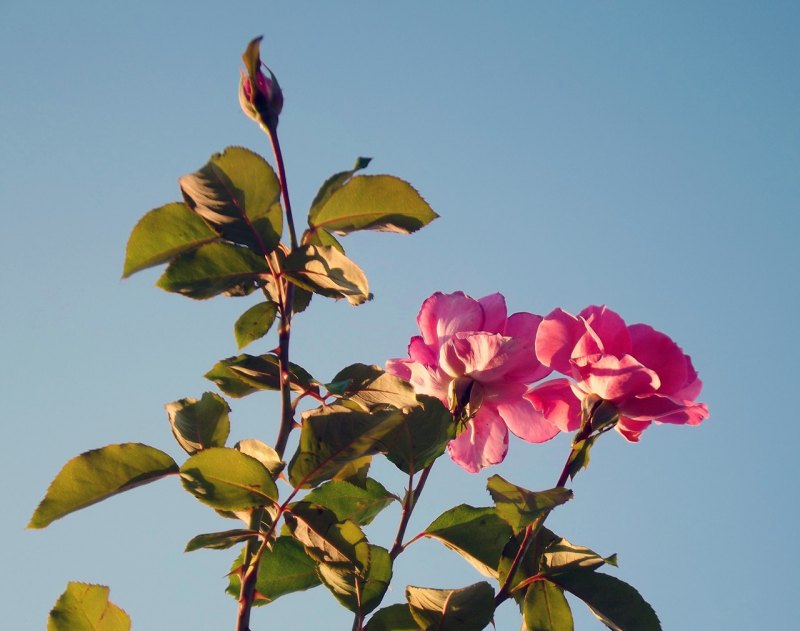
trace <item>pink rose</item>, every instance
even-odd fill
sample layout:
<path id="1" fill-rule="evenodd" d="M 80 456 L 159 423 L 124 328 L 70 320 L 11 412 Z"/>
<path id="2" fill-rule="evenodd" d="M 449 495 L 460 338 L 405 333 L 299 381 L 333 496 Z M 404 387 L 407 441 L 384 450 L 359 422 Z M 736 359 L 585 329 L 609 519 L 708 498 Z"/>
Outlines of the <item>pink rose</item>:
<path id="1" fill-rule="evenodd" d="M 544 442 L 558 433 L 558 428 L 548 422 L 525 395 L 529 384 L 548 375 L 552 371 L 537 360 L 535 353 L 535 338 L 542 316 L 522 312 L 508 316 L 504 296 L 495 294 L 476 300 L 461 292 L 446 294 L 436 292 L 424 302 L 417 318 L 421 336 L 412 337 L 408 347 L 409 359 L 392 359 L 387 362 L 387 372 L 409 381 L 418 393 L 439 398 L 454 413 L 457 422 L 464 423 L 463 431 L 447 446 L 451 458 L 467 471 L 474 472 L 503 460 L 508 448 L 508 430 L 529 442 Z"/>
<path id="2" fill-rule="evenodd" d="M 526 396 L 545 417 L 563 431 L 574 431 L 581 426 L 581 403 L 587 395 L 593 394 L 613 404 L 620 416 L 615 428 L 629 441 L 638 441 L 641 433 L 651 422 L 696 425 L 708 417 L 707 405 L 696 402 L 702 385 L 688 355 L 667 336 L 644 324 L 627 325 L 619 315 L 604 306 L 589 306 L 576 317 L 560 309 L 552 311 L 539 326 L 535 342 L 537 356 L 544 365 L 572 378 L 551 380 L 532 389 Z"/>

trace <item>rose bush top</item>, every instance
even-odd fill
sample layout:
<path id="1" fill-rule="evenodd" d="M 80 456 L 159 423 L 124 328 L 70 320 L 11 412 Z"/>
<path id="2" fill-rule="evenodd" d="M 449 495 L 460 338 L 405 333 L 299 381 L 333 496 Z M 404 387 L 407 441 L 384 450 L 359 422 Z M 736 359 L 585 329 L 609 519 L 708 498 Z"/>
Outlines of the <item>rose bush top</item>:
<path id="1" fill-rule="evenodd" d="M 576 317 L 561 309 L 556 309 L 545 317 L 538 329 L 535 344 L 537 356 L 544 365 L 572 378 L 553 380 L 533 388 L 527 397 L 545 417 L 563 431 L 573 431 L 581 426 L 581 402 L 587 395 L 594 394 L 614 405 L 620 416 L 615 428 L 629 441 L 638 441 L 642 431 L 652 422 L 696 425 L 708 417 L 707 405 L 696 402 L 702 386 L 690 358 L 666 335 L 645 324 L 627 325 L 618 314 L 604 306 L 589 306 Z"/>
<path id="2" fill-rule="evenodd" d="M 421 335 L 412 337 L 408 346 L 409 358 L 388 360 L 386 371 L 410 382 L 418 393 L 436 397 L 449 406 L 463 430 L 448 446 L 448 452 L 454 461 L 469 472 L 503 461 L 508 448 L 508 430 L 528 442 L 544 442 L 558 433 L 558 428 L 537 411 L 525 395 L 529 384 L 547 376 L 552 371 L 535 358 L 535 342 L 537 330 L 542 320 L 541 316 L 523 312 L 508 315 L 504 297 L 498 293 L 476 300 L 461 292 L 446 294 L 437 292 L 424 301 L 417 318 Z"/>

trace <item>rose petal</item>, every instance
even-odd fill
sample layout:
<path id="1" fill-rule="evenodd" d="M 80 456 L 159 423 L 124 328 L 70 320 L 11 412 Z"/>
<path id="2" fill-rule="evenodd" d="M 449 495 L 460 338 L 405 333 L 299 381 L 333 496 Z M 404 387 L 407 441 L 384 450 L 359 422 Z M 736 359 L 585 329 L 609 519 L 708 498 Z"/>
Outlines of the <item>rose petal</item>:
<path id="1" fill-rule="evenodd" d="M 413 360 L 427 366 L 437 366 L 438 353 L 435 353 L 424 341 L 422 337 L 418 336 L 415 336 L 411 338 L 408 348 L 409 357 Z"/>
<path id="2" fill-rule="evenodd" d="M 435 367 L 430 368 L 418 362 L 411 360 L 393 359 L 386 362 L 386 371 L 411 383 L 416 393 L 436 397 L 447 405 L 448 399 L 448 389 L 451 378 Z"/>
<path id="3" fill-rule="evenodd" d="M 491 397 L 487 397 L 484 404 L 494 408 L 510 430 L 518 437 L 528 442 L 535 443 L 541 443 L 549 440 L 559 433 L 559 428 L 545 418 L 543 414 L 536 409 L 531 401 L 524 396 L 526 388 L 521 384 L 514 384 L 504 387 L 503 392 L 494 391 Z"/>
<path id="4" fill-rule="evenodd" d="M 630 442 L 638 442 L 640 438 L 641 433 L 650 425 L 650 421 L 638 421 L 622 416 L 621 416 L 616 424 L 615 428 L 624 438 Z"/>
<path id="5" fill-rule="evenodd" d="M 495 293 L 479 299 L 479 303 L 483 311 L 483 322 L 477 330 L 493 333 L 506 334 L 504 332 L 507 316 L 507 309 L 505 299 L 500 293 Z"/>
<path id="6" fill-rule="evenodd" d="M 456 292 L 452 294 L 445 294 L 437 292 L 425 300 L 417 317 L 417 321 L 425 343 L 433 348 L 437 349 L 455 333 L 461 331 L 472 331 L 481 330 L 484 318 L 484 311 L 479 302 L 461 292 Z"/>
<path id="7" fill-rule="evenodd" d="M 514 346 L 509 351 L 509 362 L 514 362 L 506 369 L 506 378 L 512 381 L 528 384 L 546 377 L 552 372 L 551 368 L 542 364 L 536 355 L 535 348 L 536 335 L 543 318 L 538 315 L 525 312 L 518 312 L 508 318 L 504 336 L 512 338 Z"/>
<path id="8" fill-rule="evenodd" d="M 507 452 L 508 446 L 508 431 L 505 424 L 495 412 L 488 408 L 481 408 L 476 415 L 468 424 L 466 429 L 455 439 L 448 444 L 447 449 L 454 462 L 470 473 L 476 473 L 485 467 L 502 462 Z"/>
<path id="9" fill-rule="evenodd" d="M 527 392 L 525 396 L 533 405 L 548 421 L 562 431 L 568 432 L 577 430 L 581 423 L 581 401 L 574 392 L 568 379 L 555 379 L 537 386 Z"/>
<path id="10" fill-rule="evenodd" d="M 632 349 L 631 353 L 640 363 L 656 372 L 659 376 L 661 383 L 659 390 L 662 394 L 672 395 L 684 388 L 690 383 L 689 360 L 677 344 L 666 335 L 645 324 L 634 324 L 629 327 L 632 344 Z"/>
<path id="11" fill-rule="evenodd" d="M 582 347 L 580 342 L 576 348 L 573 358 L 596 353 L 620 356 L 631 353 L 631 342 L 629 332 L 624 320 L 615 312 L 605 306 L 592 305 L 581 311 L 579 315 L 584 320 L 595 336 L 581 338 L 586 347 Z M 600 348 L 595 350 L 596 339 L 600 341 Z"/>
<path id="12" fill-rule="evenodd" d="M 594 393 L 604 399 L 620 404 L 624 401 L 640 395 L 651 394 L 659 388 L 659 379 L 656 373 L 640 364 L 636 359 L 629 355 L 625 355 L 619 358 L 611 355 L 594 355 L 573 360 L 573 363 L 580 377 L 579 386 L 585 391 Z"/>
<path id="13" fill-rule="evenodd" d="M 568 376 L 571 371 L 570 361 L 576 343 L 585 333 L 585 326 L 578 318 L 559 308 L 553 311 L 545 317 L 538 327 L 535 342 L 535 351 L 540 363 Z"/>

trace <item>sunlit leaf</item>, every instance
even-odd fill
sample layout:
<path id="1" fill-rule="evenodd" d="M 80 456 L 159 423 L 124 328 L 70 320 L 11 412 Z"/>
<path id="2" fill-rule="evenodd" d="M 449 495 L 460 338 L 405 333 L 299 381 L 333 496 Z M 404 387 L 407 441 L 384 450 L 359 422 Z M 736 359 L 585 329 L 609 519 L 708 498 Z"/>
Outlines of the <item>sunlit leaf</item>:
<path id="1" fill-rule="evenodd" d="M 218 235 L 201 218 L 182 203 L 175 202 L 150 211 L 140 219 L 134 228 L 128 240 L 122 278 L 126 278 L 139 271 L 164 263 L 182 253 L 217 239 Z"/>
<path id="2" fill-rule="evenodd" d="M 213 382 L 226 394 L 235 398 L 239 398 L 260 390 L 280 390 L 280 378 L 279 361 L 276 355 L 268 354 L 257 356 L 242 354 L 235 357 L 227 358 L 216 363 L 204 376 Z M 290 362 L 289 369 L 290 387 L 297 392 L 319 392 L 317 383 L 310 374 L 301 367 Z"/>
<path id="3" fill-rule="evenodd" d="M 247 249 L 226 243 L 215 242 L 203 245 L 196 249 L 183 254 L 173 260 L 159 279 L 156 285 L 167 291 L 181 294 L 194 299 L 206 299 L 222 294 L 239 296 L 251 293 L 263 282 L 263 276 L 269 272 L 266 260 Z"/>
<path id="4" fill-rule="evenodd" d="M 368 281 L 362 270 L 352 261 L 333 247 L 325 246 L 305 245 L 292 252 L 285 261 L 285 273 L 287 278 L 300 287 L 318 294 L 337 299 L 345 297 L 350 304 L 357 305 L 370 299 Z"/>
<path id="5" fill-rule="evenodd" d="M 309 224 L 312 230 L 321 228 L 338 234 L 345 234 L 358 230 L 375 230 L 408 234 L 422 228 L 438 216 L 412 186 L 399 178 L 387 175 L 353 177 L 336 189 L 328 198 L 312 208 L 309 218 Z"/>
<path id="6" fill-rule="evenodd" d="M 540 580 L 532 583 L 527 589 L 523 604 L 523 631 L 574 631 L 574 626 L 571 610 L 562 589 L 546 580 Z"/>
<path id="7" fill-rule="evenodd" d="M 316 569 L 317 565 L 306 553 L 303 545 L 291 536 L 279 536 L 264 553 L 259 566 L 256 583 L 255 605 L 265 605 L 283 595 L 308 589 L 321 584 Z M 240 592 L 240 580 L 239 571 L 243 562 L 243 552 L 234 563 L 229 576 L 229 584 L 226 591 L 238 599 Z"/>
<path id="8" fill-rule="evenodd" d="M 464 588 L 454 590 L 425 588 L 410 586 L 406 587 L 406 596 L 411 614 L 418 625 L 424 629 L 434 629 L 444 631 L 482 631 L 491 621 L 495 610 L 493 588 L 487 582 L 480 582 Z"/>
<path id="9" fill-rule="evenodd" d="M 541 515 L 566 502 L 572 498 L 572 491 L 565 488 L 559 487 L 544 491 L 534 492 L 512 484 L 498 475 L 492 475 L 487 482 L 487 487 L 496 505 L 498 514 L 510 524 L 516 533 L 521 531 Z"/>
<path id="10" fill-rule="evenodd" d="M 407 604 L 394 604 L 379 610 L 372 616 L 365 627 L 365 631 L 419 631 L 420 627 L 416 623 L 413 618 Z"/>
<path id="11" fill-rule="evenodd" d="M 371 413 L 355 411 L 339 405 L 331 405 L 304 413 L 299 446 L 289 465 L 289 478 L 292 485 L 308 488 L 333 477 L 345 466 L 365 456 L 371 455 L 388 449 L 384 438 L 403 422 L 403 414 L 395 409 Z"/>
<path id="12" fill-rule="evenodd" d="M 254 341 L 261 338 L 266 335 L 272 326 L 277 314 L 277 306 L 274 302 L 268 301 L 259 303 L 250 308 L 241 315 L 237 320 L 234 326 L 234 332 L 238 347 L 240 349 Z"/>
<path id="13" fill-rule="evenodd" d="M 542 556 L 543 569 L 549 577 L 560 573 L 581 569 L 595 570 L 605 564 L 616 566 L 616 554 L 605 559 L 589 548 L 572 544 L 567 540 L 562 538 L 552 542 L 545 550 Z"/>
<path id="14" fill-rule="evenodd" d="M 321 187 L 313 200 L 309 214 L 312 217 L 316 216 L 324 205 L 329 199 L 331 195 L 335 192 L 353 176 L 356 172 L 365 168 L 369 165 L 372 159 L 368 157 L 359 157 L 356 161 L 353 168 L 349 170 L 340 172 L 335 174 L 326 180 Z"/>
<path id="15" fill-rule="evenodd" d="M 185 489 L 202 502 L 216 509 L 233 511 L 271 504 L 278 498 L 278 491 L 270 474 L 261 462 L 235 449 L 223 448 L 213 448 L 201 451 L 189 458 L 180 468 L 181 480 Z"/>
<path id="16" fill-rule="evenodd" d="M 366 411 L 381 405 L 391 405 L 397 408 L 416 406 L 418 402 L 413 389 L 409 383 L 386 372 L 377 366 L 357 363 L 347 367 L 335 375 L 330 385 L 336 389 L 332 393 L 357 403 Z"/>
<path id="17" fill-rule="evenodd" d="M 201 450 L 212 447 L 223 447 L 227 439 L 230 427 L 229 416 L 230 409 L 224 399 L 217 394 L 205 392 L 200 399 L 187 398 L 165 405 L 173 434 L 181 447 L 191 455 Z"/>
<path id="18" fill-rule="evenodd" d="M 499 516 L 494 508 L 478 508 L 463 504 L 446 511 L 425 529 L 424 535 L 438 540 L 461 555 L 483 575 L 496 578 L 498 574 L 497 570 L 502 552 L 512 535 L 511 527 Z"/>
<path id="19" fill-rule="evenodd" d="M 238 529 L 234 529 L 220 532 L 208 533 L 195 536 L 188 542 L 185 548 L 185 552 L 193 551 L 204 548 L 209 549 L 227 549 L 241 542 L 256 538 L 258 537 L 258 532 L 252 530 Z"/>
<path id="20" fill-rule="evenodd" d="M 284 468 L 285 463 L 275 449 L 259 440 L 255 439 L 245 439 L 235 443 L 234 448 L 249 456 L 253 457 L 264 465 L 273 477 L 277 477 Z"/>
<path id="21" fill-rule="evenodd" d="M 130 489 L 178 472 L 178 466 L 170 456 L 155 448 L 139 443 L 123 443 L 85 452 L 69 461 L 54 479 L 28 524 L 28 528 L 44 528 L 56 519 Z"/>
<path id="22" fill-rule="evenodd" d="M 48 618 L 47 631 L 129 631 L 131 627 L 131 621 L 125 611 L 109 601 L 109 588 L 105 586 L 88 584 L 76 582 L 69 582 L 66 590 L 58 599 Z"/>
<path id="23" fill-rule="evenodd" d="M 632 586 L 612 576 L 589 570 L 578 570 L 553 577 L 554 582 L 586 603 L 595 615 L 613 631 L 661 631 L 661 626 L 657 616 L 653 609 Z"/>
<path id="24" fill-rule="evenodd" d="M 229 147 L 221 153 L 214 154 L 206 165 L 194 173 L 181 177 L 179 183 L 187 205 L 211 225 L 215 227 L 225 239 L 244 246 L 263 256 L 275 249 L 279 242 L 282 229 L 282 211 L 279 203 L 280 187 L 278 179 L 270 165 L 261 156 L 241 147 Z"/>
<path id="25" fill-rule="evenodd" d="M 329 481 L 312 490 L 304 497 L 303 501 L 316 503 L 324 506 L 334 512 L 339 520 L 349 519 L 360 525 L 369 525 L 377 514 L 398 498 L 387 490 L 383 485 L 371 478 L 367 478 L 363 488 L 346 481 Z"/>

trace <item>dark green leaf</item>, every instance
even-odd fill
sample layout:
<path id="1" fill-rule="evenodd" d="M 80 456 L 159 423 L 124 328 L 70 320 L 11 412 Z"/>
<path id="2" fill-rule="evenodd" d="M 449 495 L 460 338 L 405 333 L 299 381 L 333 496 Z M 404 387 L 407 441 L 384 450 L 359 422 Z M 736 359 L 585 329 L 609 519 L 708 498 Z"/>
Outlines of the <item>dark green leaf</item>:
<path id="1" fill-rule="evenodd" d="M 352 565 L 340 563 L 321 563 L 318 568 L 318 573 L 323 583 L 343 606 L 355 613 L 360 612 L 362 616 L 370 612 L 380 603 L 387 589 L 392 576 L 392 562 L 387 550 L 381 547 L 370 545 L 370 562 L 366 577 L 356 571 Z"/>
<path id="2" fill-rule="evenodd" d="M 463 556 L 469 563 L 485 576 L 496 577 L 502 551 L 512 535 L 512 530 L 506 522 L 500 518 L 494 508 L 477 508 L 463 504 L 446 511 L 425 529 L 424 535 L 437 539 Z"/>
<path id="3" fill-rule="evenodd" d="M 69 461 L 62 469 L 50 485 L 44 498 L 37 508 L 28 524 L 28 528 L 44 528 L 57 519 L 122 492 L 178 472 L 178 466 L 170 456 L 155 448 L 139 443 L 123 443 L 85 452 Z"/>
<path id="4" fill-rule="evenodd" d="M 414 620 L 407 604 L 394 604 L 379 610 L 371 617 L 364 631 L 419 631 L 419 627 Z"/>
<path id="5" fill-rule="evenodd" d="M 609 575 L 589 570 L 578 570 L 553 577 L 554 582 L 586 603 L 592 611 L 606 626 L 615 631 L 661 631 L 661 626 L 657 616 L 652 608 L 633 587 L 622 581 Z"/>
<path id="6" fill-rule="evenodd" d="M 317 564 L 306 554 L 304 546 L 291 536 L 281 536 L 276 539 L 262 557 L 257 576 L 255 605 L 265 605 L 283 595 L 308 589 L 321 584 L 316 571 Z M 240 581 L 239 570 L 243 562 L 243 552 L 234 564 L 229 575 L 229 585 L 226 591 L 238 599 L 240 592 Z"/>
<path id="7" fill-rule="evenodd" d="M 568 459 L 568 469 L 570 479 L 574 479 L 578 472 L 583 469 L 588 467 L 590 460 L 590 451 L 593 446 L 597 436 L 591 436 L 573 444 L 571 452 Z"/>
<path id="8" fill-rule="evenodd" d="M 449 441 L 455 438 L 456 425 L 451 414 L 438 399 L 420 394 L 418 406 L 404 410 L 403 423 L 397 427 L 387 439 L 388 450 L 386 455 L 389 460 L 405 473 L 412 474 L 425 468 L 443 454 Z"/>
<path id="9" fill-rule="evenodd" d="M 329 198 L 313 208 L 309 216 L 309 224 L 312 230 L 321 228 L 339 234 L 345 234 L 358 230 L 375 230 L 408 234 L 422 228 L 438 216 L 411 185 L 396 177 L 385 175 L 359 176 L 350 179 L 331 194 Z"/>
<path id="10" fill-rule="evenodd" d="M 181 177 L 179 183 L 187 205 L 207 222 L 216 228 L 225 239 L 246 246 L 261 256 L 268 254 L 279 244 L 282 228 L 282 210 L 279 203 L 280 187 L 278 179 L 270 165 L 261 156 L 241 147 L 229 147 L 221 153 L 214 154 L 206 165 L 194 173 Z"/>
<path id="11" fill-rule="evenodd" d="M 305 245 L 294 251 L 288 256 L 285 262 L 286 277 L 300 287 L 321 295 L 337 299 L 346 298 L 350 304 L 357 305 L 363 303 L 371 298 L 367 279 L 362 270 L 352 261 L 333 247 L 325 246 Z"/>
<path id="12" fill-rule="evenodd" d="M 234 529 L 225 531 L 198 535 L 192 538 L 187 544 L 185 548 L 185 552 L 193 551 L 204 548 L 211 549 L 227 549 L 241 542 L 256 538 L 258 537 L 258 532 L 250 530 L 238 529 Z"/>
<path id="13" fill-rule="evenodd" d="M 377 406 L 391 405 L 397 408 L 409 407 L 419 405 L 413 389 L 409 383 L 393 375 L 387 373 L 378 366 L 359 364 L 349 366 L 341 371 L 333 378 L 332 385 L 337 391 L 331 392 L 356 403 L 367 412 Z"/>
<path id="14" fill-rule="evenodd" d="M 66 590 L 58 599 L 48 618 L 47 631 L 129 631 L 131 627 L 131 621 L 125 611 L 109 601 L 109 588 L 101 585 L 94 585 L 76 582 L 69 582 Z"/>
<path id="15" fill-rule="evenodd" d="M 230 427 L 229 416 L 230 409 L 225 401 L 219 395 L 207 392 L 203 394 L 201 399 L 187 398 L 166 405 L 169 421 L 174 435 L 181 447 L 191 455 L 201 450 L 212 447 L 223 447 L 227 439 Z"/>
<path id="16" fill-rule="evenodd" d="M 320 505 L 306 502 L 298 502 L 292 506 L 291 511 L 285 515 L 286 522 L 293 536 L 304 545 L 309 556 L 319 563 L 349 564 L 362 573 L 368 569 L 370 560 L 370 551 L 364 532 L 353 522 L 348 520 L 340 521 L 333 512 Z"/>
<path id="17" fill-rule="evenodd" d="M 335 476 L 343 467 L 361 458 L 386 450 L 386 437 L 403 422 L 403 414 L 395 409 L 370 413 L 351 410 L 340 405 L 331 405 L 304 413 L 298 450 L 289 464 L 289 478 L 292 485 L 304 488 L 309 488 Z"/>
<path id="18" fill-rule="evenodd" d="M 616 566 L 616 554 L 605 559 L 587 547 L 577 546 L 562 538 L 554 541 L 546 548 L 542 556 L 543 568 L 547 575 L 551 576 L 580 569 L 594 570 L 607 563 Z"/>
<path id="19" fill-rule="evenodd" d="M 519 532 L 543 514 L 564 503 L 573 497 L 572 491 L 562 487 L 539 492 L 532 492 L 512 484 L 498 475 L 494 475 L 487 480 L 487 487 L 496 505 L 498 514 L 509 523 L 515 532 Z"/>
<path id="20" fill-rule="evenodd" d="M 274 448 L 256 439 L 245 439 L 235 443 L 234 448 L 249 456 L 254 458 L 263 464 L 275 479 L 285 467 L 285 463 Z"/>
<path id="21" fill-rule="evenodd" d="M 213 448 L 201 451 L 189 458 L 180 468 L 181 479 L 184 487 L 200 501 L 216 509 L 232 511 L 273 504 L 279 495 L 271 475 L 261 462 L 235 449 L 223 448 Z"/>
<path id="22" fill-rule="evenodd" d="M 482 631 L 491 621 L 495 610 L 493 588 L 487 582 L 481 582 L 456 590 L 424 588 L 410 586 L 406 587 L 406 596 L 411 614 L 418 625 L 424 629 L 434 629 L 442 631 Z"/>
<path id="23" fill-rule="evenodd" d="M 383 485 L 371 478 L 367 478 L 364 488 L 345 481 L 329 481 L 314 489 L 303 498 L 304 501 L 320 504 L 334 512 L 339 520 L 349 519 L 360 525 L 369 525 L 377 514 L 398 498 L 389 492 Z"/>
<path id="24" fill-rule="evenodd" d="M 562 589 L 546 580 L 540 580 L 532 583 L 527 589 L 524 600 L 523 609 L 523 631 L 574 631 L 574 625 L 570 607 L 565 597 Z"/>
<path id="25" fill-rule="evenodd" d="M 167 262 L 181 253 L 191 250 L 217 239 L 218 235 L 197 215 L 184 204 L 175 202 L 150 211 L 136 224 L 128 240 L 122 278 L 127 278 L 138 271 Z"/>
<path id="26" fill-rule="evenodd" d="M 273 302 L 269 301 L 256 304 L 241 315 L 237 320 L 234 326 L 234 332 L 238 347 L 240 349 L 254 341 L 261 338 L 266 335 L 272 326 L 277 314 L 277 305 Z"/>
<path id="27" fill-rule="evenodd" d="M 206 299 L 222 294 L 234 296 L 247 295 L 256 289 L 263 281 L 263 275 L 270 273 L 265 259 L 244 248 L 226 243 L 209 243 L 179 256 L 172 261 L 156 284 L 166 291 L 181 294 L 194 299 Z"/>
<path id="28" fill-rule="evenodd" d="M 225 393 L 232 397 L 239 398 L 260 390 L 280 390 L 280 378 L 279 361 L 276 355 L 270 354 L 256 356 L 243 354 L 238 356 L 225 359 L 218 362 L 205 374 L 206 378 L 212 381 Z M 317 383 L 310 374 L 301 367 L 290 362 L 289 367 L 290 388 L 298 392 L 319 392 Z"/>
<path id="29" fill-rule="evenodd" d="M 524 594 L 523 590 L 514 590 L 521 582 L 532 577 L 540 574 L 542 556 L 545 549 L 560 538 L 551 531 L 544 527 L 540 527 L 534 537 L 521 561 L 513 578 L 509 583 L 512 589 L 512 596 L 521 604 Z M 511 537 L 511 538 L 503 550 L 498 567 L 498 580 L 501 584 L 505 582 L 514 559 L 517 555 L 524 536 L 523 532 Z"/>

